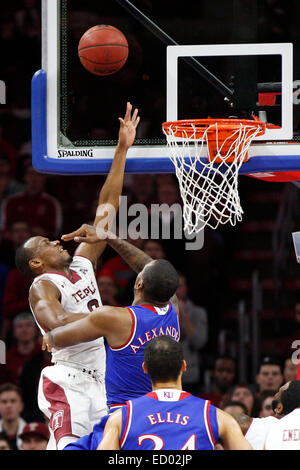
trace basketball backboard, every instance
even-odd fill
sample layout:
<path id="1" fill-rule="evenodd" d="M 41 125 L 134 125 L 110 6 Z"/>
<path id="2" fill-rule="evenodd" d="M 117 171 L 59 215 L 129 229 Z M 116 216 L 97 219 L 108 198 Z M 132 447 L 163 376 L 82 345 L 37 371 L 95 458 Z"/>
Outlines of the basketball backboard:
<path id="1" fill-rule="evenodd" d="M 297 70 L 292 60 L 297 51 L 293 38 L 292 24 L 279 23 L 280 29 L 273 16 L 269 17 L 263 1 L 243 0 L 216 1 L 213 8 L 206 2 L 193 2 L 185 9 L 170 0 L 158 4 L 149 0 L 104 0 L 100 2 L 86 0 L 83 8 L 80 0 L 42 0 L 42 64 L 32 81 L 32 122 L 33 164 L 38 171 L 61 174 L 96 174 L 108 172 L 113 156 L 118 134 L 118 117 L 123 115 L 127 100 L 140 109 L 141 120 L 135 144 L 128 152 L 126 173 L 155 173 L 174 172 L 160 124 L 167 120 L 214 117 L 249 116 L 254 113 L 268 123 L 266 134 L 253 143 L 249 152 L 250 159 L 242 166 L 240 173 L 273 180 L 280 178 L 300 179 L 300 144 L 297 140 L 300 111 L 298 103 L 300 84 L 294 74 Z M 110 24 L 124 32 L 129 44 L 129 58 L 122 70 L 113 75 L 105 77 L 94 76 L 83 68 L 77 56 L 77 45 L 84 31 L 97 24 Z M 289 23 L 293 19 L 286 14 Z"/>

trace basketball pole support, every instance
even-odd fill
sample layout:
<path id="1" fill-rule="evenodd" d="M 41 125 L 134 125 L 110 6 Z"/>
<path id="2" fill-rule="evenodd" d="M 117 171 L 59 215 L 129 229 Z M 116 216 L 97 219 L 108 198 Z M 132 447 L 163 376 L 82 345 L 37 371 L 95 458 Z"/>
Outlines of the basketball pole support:
<path id="1" fill-rule="evenodd" d="M 142 12 L 130 2 L 127 0 L 116 0 L 118 3 L 151 32 L 166 45 L 169 46 L 173 45 L 177 46 L 180 45 Z M 214 75 L 198 61 L 194 57 L 182 58 L 188 64 L 217 90 L 223 95 L 226 101 L 230 103 L 232 102 L 233 90 L 228 87 L 220 80 Z"/>

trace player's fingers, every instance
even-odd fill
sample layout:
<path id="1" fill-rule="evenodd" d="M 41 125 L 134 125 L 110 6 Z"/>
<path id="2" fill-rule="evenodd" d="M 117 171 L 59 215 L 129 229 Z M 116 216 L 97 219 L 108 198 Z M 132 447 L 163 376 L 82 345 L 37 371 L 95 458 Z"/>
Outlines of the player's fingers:
<path id="1" fill-rule="evenodd" d="M 133 123 L 137 118 L 138 111 L 137 107 L 134 111 L 133 116 L 132 114 L 132 119 Z"/>
<path id="2" fill-rule="evenodd" d="M 82 242 L 91 244 L 98 243 L 99 241 L 99 239 L 97 235 L 88 235 L 84 236 L 78 236 L 74 237 L 74 241 L 78 243 L 82 243 Z"/>
<path id="3" fill-rule="evenodd" d="M 62 235 L 61 239 L 65 241 L 69 241 L 72 240 L 77 236 L 84 234 L 86 232 L 86 228 L 83 226 L 80 227 L 80 228 L 70 233 Z"/>
<path id="4" fill-rule="evenodd" d="M 79 243 L 83 242 L 87 242 L 89 241 L 89 237 L 77 236 L 75 236 L 74 239 L 75 242 Z"/>
<path id="5" fill-rule="evenodd" d="M 132 110 L 132 106 L 130 102 L 127 102 L 126 114 L 125 115 L 124 119 L 125 121 L 129 119 L 130 119 L 131 112 Z"/>
<path id="6" fill-rule="evenodd" d="M 140 121 L 140 117 L 138 116 L 134 123 L 135 129 L 137 127 Z"/>
<path id="7" fill-rule="evenodd" d="M 139 109 L 136 109 L 132 117 L 132 122 L 135 127 L 139 121 L 138 110 Z"/>

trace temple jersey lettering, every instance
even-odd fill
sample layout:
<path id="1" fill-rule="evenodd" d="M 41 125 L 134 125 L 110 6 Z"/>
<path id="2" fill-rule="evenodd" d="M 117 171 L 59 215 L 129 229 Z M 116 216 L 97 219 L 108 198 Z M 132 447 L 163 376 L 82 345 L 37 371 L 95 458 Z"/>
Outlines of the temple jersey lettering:
<path id="1" fill-rule="evenodd" d="M 181 390 L 173 389 L 158 389 L 132 401 L 128 401 L 126 405 L 121 408 L 122 418 L 122 426 L 120 438 L 120 448 L 126 450 L 213 450 L 219 436 L 216 409 L 208 400 L 201 399 Z"/>
<path id="2" fill-rule="evenodd" d="M 118 405 L 123 404 L 128 400 L 133 399 L 150 392 L 152 388 L 149 376 L 143 372 L 142 365 L 144 358 L 144 349 L 148 342 L 157 336 L 166 335 L 171 336 L 174 340 L 179 341 L 180 337 L 180 331 L 177 312 L 170 301 L 167 306 L 162 308 L 149 305 L 138 305 L 127 307 L 132 317 L 132 328 L 130 336 L 127 342 L 123 345 L 117 348 L 112 348 L 105 341 L 106 351 L 106 369 L 107 371 L 105 381 L 108 404 L 111 408 Z"/>
<path id="3" fill-rule="evenodd" d="M 60 292 L 61 296 L 60 302 L 62 306 L 68 313 L 72 314 L 89 313 L 102 304 L 92 264 L 87 258 L 80 256 L 74 256 L 70 268 L 72 275 L 71 281 L 65 274 L 58 272 L 48 272 L 36 277 L 33 282 L 32 285 L 41 280 L 47 280 L 54 284 Z M 92 341 L 79 344 L 52 351 L 52 362 L 63 361 L 82 365 L 89 369 L 97 370 L 103 374 L 105 373 L 105 349 L 103 337 Z M 46 333 L 35 319 L 43 335 Z M 32 307 L 31 312 L 34 314 Z"/>

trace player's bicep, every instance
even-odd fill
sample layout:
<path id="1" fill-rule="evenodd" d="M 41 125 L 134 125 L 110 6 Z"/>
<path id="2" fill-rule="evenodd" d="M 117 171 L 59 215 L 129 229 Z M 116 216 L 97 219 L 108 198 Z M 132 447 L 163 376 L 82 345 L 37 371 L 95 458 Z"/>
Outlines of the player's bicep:
<path id="1" fill-rule="evenodd" d="M 66 313 L 65 312 L 60 302 L 60 293 L 58 289 L 50 282 L 45 281 L 41 281 L 30 289 L 29 298 L 30 304 L 37 320 L 40 325 L 43 329 L 50 330 L 60 325 L 59 316 Z"/>
<path id="2" fill-rule="evenodd" d="M 103 437 L 97 449 L 98 450 L 120 450 L 120 437 L 121 431 L 122 415 L 120 409 L 115 412 L 109 417 L 105 426 Z"/>

